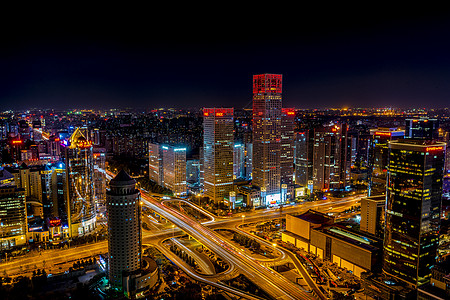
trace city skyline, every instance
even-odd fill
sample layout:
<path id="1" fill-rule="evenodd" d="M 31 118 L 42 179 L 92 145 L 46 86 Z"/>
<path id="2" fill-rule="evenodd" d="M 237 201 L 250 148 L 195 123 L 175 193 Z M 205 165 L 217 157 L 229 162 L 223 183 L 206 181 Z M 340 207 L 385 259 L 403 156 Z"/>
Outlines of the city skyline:
<path id="1" fill-rule="evenodd" d="M 239 27 L 243 18 L 238 15 L 236 24 L 228 27 L 226 18 L 199 20 L 194 21 L 184 16 L 177 20 L 170 18 L 162 25 L 156 20 L 142 21 L 127 19 L 118 25 L 112 18 L 86 16 L 82 23 L 69 16 L 67 20 L 61 18 L 56 26 L 51 22 L 35 22 L 33 27 L 26 30 L 16 29 L 5 33 L 4 46 L 0 51 L 0 110 L 32 107 L 64 109 L 68 108 L 157 107 L 251 107 L 252 92 L 249 83 L 253 74 L 270 73 L 283 74 L 285 87 L 284 100 L 286 107 L 316 108 L 329 107 L 411 107 L 446 107 L 450 93 L 450 63 L 446 57 L 450 46 L 447 38 L 450 19 L 445 11 L 439 12 L 425 8 L 409 13 L 394 9 L 387 11 L 379 8 L 361 14 L 339 11 L 335 13 L 312 11 L 311 15 L 284 19 L 278 15 L 273 18 L 270 26 L 258 27 L 255 17 L 251 17 Z M 176 29 L 167 29 L 169 21 Z M 26 20 L 32 22 L 36 17 Z"/>
<path id="2" fill-rule="evenodd" d="M 155 7 L 117 14 L 80 7 L 55 12 L 13 15 L 0 20 L 0 31 L 3 35 L 0 60 L 0 299 L 185 299 L 189 300 L 244 299 L 446 299 L 450 294 L 450 96 L 450 12 L 422 7 L 409 11 L 402 7 L 322 7 L 314 9 L 304 6 L 293 9 L 272 3 L 250 5 L 251 10 L 228 3 L 205 8 L 188 3 L 186 10 L 181 3 L 167 9 Z"/>

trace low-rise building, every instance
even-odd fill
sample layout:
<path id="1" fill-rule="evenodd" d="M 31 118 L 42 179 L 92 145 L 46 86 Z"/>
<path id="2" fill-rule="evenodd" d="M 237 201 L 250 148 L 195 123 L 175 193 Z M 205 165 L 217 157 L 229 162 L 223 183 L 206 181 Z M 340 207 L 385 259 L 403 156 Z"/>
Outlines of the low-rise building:
<path id="1" fill-rule="evenodd" d="M 340 267 L 347 269 L 360 278 L 362 272 L 375 270 L 379 266 L 381 247 L 381 240 L 371 236 L 366 236 L 358 232 L 352 230 L 338 223 L 334 223 L 334 218 L 326 214 L 311 210 L 296 216 L 288 214 L 286 217 L 286 231 L 282 235 L 282 241 L 290 243 L 321 258 L 335 263 Z"/>

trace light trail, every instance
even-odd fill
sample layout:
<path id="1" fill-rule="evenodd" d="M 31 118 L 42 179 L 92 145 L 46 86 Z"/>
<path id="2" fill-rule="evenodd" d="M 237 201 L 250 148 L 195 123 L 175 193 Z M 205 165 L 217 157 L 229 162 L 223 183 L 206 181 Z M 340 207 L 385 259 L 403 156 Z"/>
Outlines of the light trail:
<path id="1" fill-rule="evenodd" d="M 228 263 L 239 267 L 242 273 L 276 299 L 311 299 L 311 295 L 306 293 L 297 286 L 276 272 L 271 269 L 266 267 L 223 239 L 210 229 L 194 221 L 177 211 L 154 200 L 145 192 L 141 193 L 143 202 L 155 211 L 162 215 L 190 235 L 227 261 Z"/>

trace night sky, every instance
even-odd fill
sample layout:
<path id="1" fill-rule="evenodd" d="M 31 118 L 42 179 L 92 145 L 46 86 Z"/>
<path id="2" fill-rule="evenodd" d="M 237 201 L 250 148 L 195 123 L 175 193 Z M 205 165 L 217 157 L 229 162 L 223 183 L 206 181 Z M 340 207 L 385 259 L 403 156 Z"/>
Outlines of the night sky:
<path id="1" fill-rule="evenodd" d="M 226 8 L 206 7 L 199 7 L 196 13 L 153 10 L 110 15 L 106 12 L 41 14 L 15 16 L 2 21 L 0 57 L 0 109 L 55 108 L 98 108 L 133 107 L 137 108 L 218 106 L 242 108 L 251 106 L 252 75 L 260 73 L 283 73 L 283 106 L 302 108 L 349 107 L 450 107 L 450 14 L 437 8 L 431 10 L 422 8 L 407 12 L 402 9 L 360 8 L 358 12 L 343 9 L 330 11 L 284 8 L 239 12 L 239 7 Z"/>

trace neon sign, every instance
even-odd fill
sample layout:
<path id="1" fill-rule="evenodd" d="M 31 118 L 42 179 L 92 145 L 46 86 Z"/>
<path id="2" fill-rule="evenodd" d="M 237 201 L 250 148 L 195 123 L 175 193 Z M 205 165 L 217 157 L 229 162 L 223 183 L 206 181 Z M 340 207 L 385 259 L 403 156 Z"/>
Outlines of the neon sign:
<path id="1" fill-rule="evenodd" d="M 391 136 L 391 132 L 375 132 L 375 135 L 386 136 Z"/>
<path id="2" fill-rule="evenodd" d="M 434 151 L 443 150 L 443 146 L 438 146 L 440 147 L 434 146 L 432 147 L 428 147 L 427 146 L 426 151 Z"/>

